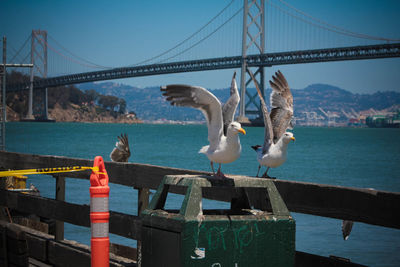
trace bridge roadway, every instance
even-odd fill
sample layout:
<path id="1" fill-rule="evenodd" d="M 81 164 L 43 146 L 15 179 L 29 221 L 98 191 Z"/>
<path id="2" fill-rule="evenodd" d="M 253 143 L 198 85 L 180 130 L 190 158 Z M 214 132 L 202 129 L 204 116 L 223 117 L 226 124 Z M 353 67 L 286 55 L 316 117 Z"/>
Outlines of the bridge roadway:
<path id="1" fill-rule="evenodd" d="M 33 85 L 34 89 L 73 84 L 106 80 L 154 75 L 211 70 L 224 69 L 241 68 L 242 56 L 235 56 L 233 57 L 225 57 L 167 63 L 127 67 L 116 68 L 98 71 L 74 74 L 47 78 L 34 81 Z M 295 64 L 336 61 L 400 57 L 400 43 L 394 43 L 392 44 L 385 44 L 324 49 L 295 51 L 285 52 L 269 53 L 254 55 L 247 55 L 246 60 L 249 67 L 258 67 L 262 66 L 267 67 L 278 65 Z M 9 85 L 6 91 L 13 91 L 29 89 L 29 83 L 20 83 L 22 84 Z"/>

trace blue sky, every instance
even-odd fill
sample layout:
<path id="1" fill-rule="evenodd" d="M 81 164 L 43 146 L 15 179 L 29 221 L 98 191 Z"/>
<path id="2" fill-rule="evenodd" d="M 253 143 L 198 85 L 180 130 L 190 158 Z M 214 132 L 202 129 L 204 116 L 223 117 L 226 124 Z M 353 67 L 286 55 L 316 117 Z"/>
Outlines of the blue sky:
<path id="1" fill-rule="evenodd" d="M 0 36 L 6 36 L 10 45 L 19 48 L 33 29 L 45 29 L 52 37 L 73 53 L 100 65 L 117 67 L 131 65 L 165 51 L 184 39 L 206 23 L 232 0 L 216 1 L 209 0 L 195 1 L 163 1 L 159 0 L 147 1 L 108 1 L 104 0 L 90 1 L 0 0 Z M 304 64 L 266 68 L 266 75 L 268 79 L 278 68 L 285 74 L 292 88 L 301 89 L 313 83 L 324 83 L 340 87 L 355 93 L 369 93 L 390 90 L 400 92 L 400 58 Z M 400 1 L 360 0 L 287 0 L 288 3 L 305 12 L 328 23 L 354 32 L 400 40 Z M 181 74 L 163 75 L 119 80 L 115 81 L 140 87 L 153 86 L 172 83 L 182 83 L 199 85 L 208 88 L 225 88 L 229 86 L 233 70 L 222 70 Z M 241 36 L 241 29 L 237 29 L 237 34 Z"/>

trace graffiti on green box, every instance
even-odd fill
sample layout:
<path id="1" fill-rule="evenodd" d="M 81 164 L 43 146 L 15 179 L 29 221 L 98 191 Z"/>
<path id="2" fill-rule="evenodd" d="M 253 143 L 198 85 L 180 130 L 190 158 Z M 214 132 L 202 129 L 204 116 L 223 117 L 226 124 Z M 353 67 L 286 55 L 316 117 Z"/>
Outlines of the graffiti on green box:
<path id="1" fill-rule="evenodd" d="M 208 246 L 207 246 L 209 251 L 220 250 L 226 251 L 228 247 L 233 247 L 234 249 L 238 249 L 240 253 L 243 253 L 244 249 L 250 245 L 258 236 L 266 234 L 260 230 L 257 223 L 250 223 L 248 224 L 240 225 L 239 227 L 217 226 L 207 227 L 203 224 L 199 229 L 202 235 L 204 235 Z M 198 242 L 198 232 L 195 236 L 196 245 Z"/>

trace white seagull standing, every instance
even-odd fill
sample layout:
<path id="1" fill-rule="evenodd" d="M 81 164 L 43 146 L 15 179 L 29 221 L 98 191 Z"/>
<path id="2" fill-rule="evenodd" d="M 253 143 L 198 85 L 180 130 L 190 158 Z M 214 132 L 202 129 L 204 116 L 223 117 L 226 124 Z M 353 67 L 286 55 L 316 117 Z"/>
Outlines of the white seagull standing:
<path id="1" fill-rule="evenodd" d="M 120 134 L 122 135 L 117 137 L 119 141 L 117 143 L 116 141 L 115 147 L 110 154 L 110 157 L 113 162 L 128 162 L 128 160 L 130 156 L 131 155 L 129 146 L 128 137 L 126 134 Z"/>
<path id="2" fill-rule="evenodd" d="M 211 93 L 202 87 L 186 85 L 169 85 L 161 87 L 161 91 L 164 91 L 163 95 L 167 97 L 166 99 L 171 105 L 192 107 L 201 110 L 207 120 L 209 145 L 202 147 L 199 152 L 204 154 L 208 157 L 214 176 L 222 178 L 226 178 L 221 171 L 221 164 L 230 163 L 238 159 L 241 153 L 241 147 L 238 133 L 246 134 L 240 123 L 234 121 L 234 115 L 240 99 L 235 78 L 237 72 L 235 72 L 232 79 L 230 93 L 230 97 L 226 103 L 222 106 L 220 101 Z M 217 173 L 214 172 L 213 162 L 220 164 Z"/>
<path id="3" fill-rule="evenodd" d="M 250 75 L 255 83 L 261 102 L 265 128 L 264 139 L 263 146 L 257 145 L 252 147 L 257 153 L 257 158 L 259 165 L 257 175 L 258 176 L 261 166 L 265 166 L 268 167 L 262 177 L 266 178 L 270 178 L 267 173 L 269 169 L 277 167 L 283 164 L 287 158 L 287 147 L 291 140 L 295 140 L 293 133 L 285 131 L 289 128 L 292 128 L 291 123 L 293 115 L 293 97 L 288 84 L 283 74 L 279 71 L 275 73 L 275 76 L 272 76 L 273 81 L 269 81 L 272 89 L 272 92 L 270 96 L 271 110 L 270 115 L 256 80 L 250 70 L 249 71 Z"/>

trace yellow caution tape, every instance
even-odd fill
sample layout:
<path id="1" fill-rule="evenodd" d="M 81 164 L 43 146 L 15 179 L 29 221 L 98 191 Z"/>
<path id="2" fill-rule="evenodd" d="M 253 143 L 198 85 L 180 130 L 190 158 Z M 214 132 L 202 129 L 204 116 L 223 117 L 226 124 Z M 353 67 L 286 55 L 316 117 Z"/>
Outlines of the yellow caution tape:
<path id="1" fill-rule="evenodd" d="M 99 169 L 98 167 L 78 166 L 73 166 L 69 167 L 65 167 L 45 168 L 36 169 L 16 170 L 4 171 L 0 171 L 0 177 L 13 176 L 23 175 L 40 174 L 59 173 L 68 172 L 72 172 L 90 170 L 94 171 L 99 173 Z M 106 173 L 102 173 L 100 174 L 104 174 Z"/>

